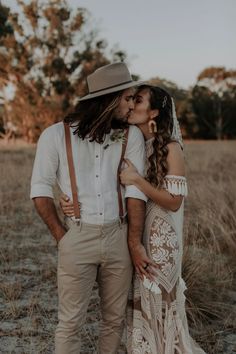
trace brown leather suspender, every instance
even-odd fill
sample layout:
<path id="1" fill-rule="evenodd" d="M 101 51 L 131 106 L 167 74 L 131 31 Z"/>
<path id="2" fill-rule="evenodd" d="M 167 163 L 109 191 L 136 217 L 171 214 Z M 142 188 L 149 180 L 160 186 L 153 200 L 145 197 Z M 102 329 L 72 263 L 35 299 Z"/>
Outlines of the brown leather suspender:
<path id="1" fill-rule="evenodd" d="M 123 222 L 125 217 L 124 212 L 122 197 L 121 189 L 120 178 L 121 168 L 125 153 L 127 145 L 128 139 L 129 128 L 127 128 L 127 129 L 125 132 L 125 138 L 123 143 L 122 144 L 122 151 L 120 161 L 118 166 L 117 175 L 117 189 L 118 195 L 119 211 L 119 215 L 121 222 Z"/>
<path id="2" fill-rule="evenodd" d="M 80 221 L 80 209 L 77 190 L 75 171 L 74 166 L 73 159 L 71 142 L 70 129 L 69 125 L 64 122 L 65 134 L 66 147 L 68 164 L 70 179 L 72 193 L 73 203 L 76 221 Z M 123 143 L 122 144 L 122 149 L 120 161 L 118 166 L 117 175 L 117 188 L 119 208 L 119 216 L 121 221 L 124 221 L 124 211 L 122 197 L 120 181 L 120 177 L 119 177 L 121 170 L 121 168 L 125 153 L 128 140 L 128 136 L 129 128 L 125 131 L 125 138 Z"/>
<path id="3" fill-rule="evenodd" d="M 76 220 L 79 221 L 80 219 L 80 209 L 79 205 L 77 189 L 75 173 L 74 165 L 73 161 L 72 148 L 71 143 L 70 128 L 68 124 L 65 123 L 64 122 L 66 147 L 68 164 L 70 179 L 72 194 L 74 210 Z"/>

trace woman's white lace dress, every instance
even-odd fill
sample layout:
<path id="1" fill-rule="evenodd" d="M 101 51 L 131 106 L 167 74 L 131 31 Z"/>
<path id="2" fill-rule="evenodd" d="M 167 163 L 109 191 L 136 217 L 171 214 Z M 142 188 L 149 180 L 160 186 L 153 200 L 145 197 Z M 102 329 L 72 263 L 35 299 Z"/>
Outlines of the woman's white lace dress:
<path id="1" fill-rule="evenodd" d="M 145 228 L 143 238 L 143 242 L 147 252 L 148 256 L 154 260 L 158 266 L 156 279 L 152 282 L 147 279 L 141 280 L 135 274 L 134 278 L 132 292 L 128 306 L 128 353 L 137 354 L 204 354 L 204 352 L 192 339 L 189 334 L 185 308 L 185 297 L 184 292 L 186 288 L 184 281 L 181 276 L 182 248 L 182 233 L 184 200 L 178 212 L 172 212 L 161 207 L 150 200 L 147 203 Z M 164 188 L 174 195 L 187 196 L 187 186 L 186 177 L 167 175 L 164 181 Z M 152 141 L 147 141 L 147 162 L 152 150 Z"/>

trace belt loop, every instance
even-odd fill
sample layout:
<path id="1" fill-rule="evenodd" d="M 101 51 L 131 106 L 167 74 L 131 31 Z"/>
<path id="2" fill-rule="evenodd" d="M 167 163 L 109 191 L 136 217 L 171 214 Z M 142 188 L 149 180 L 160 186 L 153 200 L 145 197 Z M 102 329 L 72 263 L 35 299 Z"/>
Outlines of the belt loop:
<path id="1" fill-rule="evenodd" d="M 79 218 L 75 218 L 75 222 L 77 226 L 79 229 L 79 231 L 81 231 L 82 223 L 81 224 L 81 219 Z"/>
<path id="2" fill-rule="evenodd" d="M 122 227 L 123 222 L 121 216 L 119 219 L 119 228 L 123 228 Z"/>

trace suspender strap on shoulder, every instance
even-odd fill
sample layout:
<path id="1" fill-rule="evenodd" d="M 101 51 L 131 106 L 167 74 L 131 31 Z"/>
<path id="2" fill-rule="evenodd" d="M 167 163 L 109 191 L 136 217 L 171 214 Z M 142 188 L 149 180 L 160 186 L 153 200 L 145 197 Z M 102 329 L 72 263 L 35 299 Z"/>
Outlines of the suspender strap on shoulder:
<path id="1" fill-rule="evenodd" d="M 71 142 L 70 129 L 69 125 L 64 122 L 65 136 L 66 148 L 68 165 L 69 171 L 70 179 L 72 194 L 75 217 L 79 222 L 80 219 L 80 209 L 77 190 L 75 171 L 74 166 L 73 159 Z M 124 141 L 122 145 L 122 149 L 120 161 L 118 166 L 117 175 L 117 190 L 118 194 L 119 212 L 119 216 L 121 221 L 124 221 L 124 210 L 121 191 L 120 178 L 119 176 L 121 171 L 121 168 L 125 153 L 127 145 L 128 139 L 129 127 L 125 132 L 125 137 Z"/>
<path id="2" fill-rule="evenodd" d="M 71 187 L 73 203 L 75 216 L 76 220 L 79 221 L 80 219 L 80 210 L 78 196 L 77 189 L 75 172 L 73 160 L 72 149 L 71 142 L 70 129 L 69 125 L 64 122 L 65 136 L 66 148 L 68 165 L 70 178 Z"/>
<path id="3" fill-rule="evenodd" d="M 124 209 L 123 205 L 121 189 L 120 178 L 121 168 L 125 153 L 127 145 L 128 139 L 129 128 L 127 128 L 127 129 L 125 132 L 125 138 L 123 143 L 122 144 L 122 149 L 120 161 L 118 166 L 117 175 L 117 189 L 118 195 L 119 211 L 119 215 L 121 222 L 124 222 L 124 217 L 125 217 L 124 213 Z"/>

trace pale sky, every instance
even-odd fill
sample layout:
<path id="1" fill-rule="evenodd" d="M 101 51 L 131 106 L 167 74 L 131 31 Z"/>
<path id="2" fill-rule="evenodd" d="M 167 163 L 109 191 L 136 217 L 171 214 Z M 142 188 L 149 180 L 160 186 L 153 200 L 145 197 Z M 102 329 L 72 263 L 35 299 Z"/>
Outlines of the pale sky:
<path id="1" fill-rule="evenodd" d="M 110 47 L 116 44 L 128 53 L 130 71 L 135 74 L 139 74 L 144 80 L 157 76 L 173 81 L 181 87 L 186 88 L 195 84 L 198 74 L 205 68 L 209 66 L 224 66 L 229 69 L 236 69 L 236 0 L 132 0 L 115 0 L 67 0 L 71 7 L 86 7 L 91 13 L 95 23 L 100 31 L 100 37 L 107 39 Z M 14 4 L 16 0 L 3 0 L 2 2 L 7 5 Z"/>

